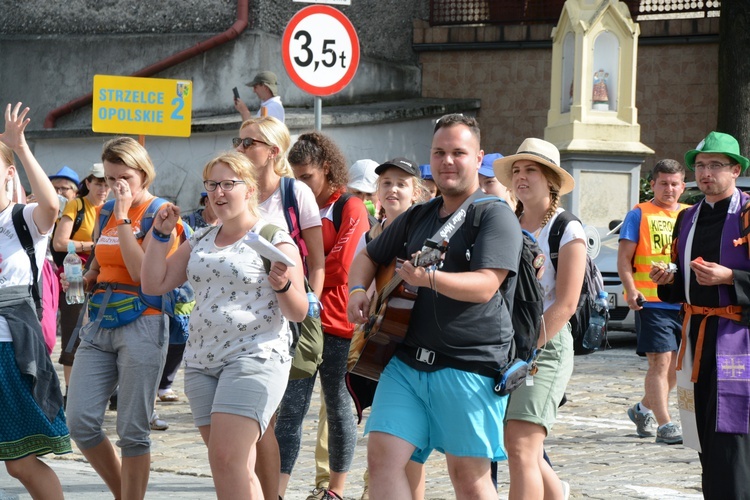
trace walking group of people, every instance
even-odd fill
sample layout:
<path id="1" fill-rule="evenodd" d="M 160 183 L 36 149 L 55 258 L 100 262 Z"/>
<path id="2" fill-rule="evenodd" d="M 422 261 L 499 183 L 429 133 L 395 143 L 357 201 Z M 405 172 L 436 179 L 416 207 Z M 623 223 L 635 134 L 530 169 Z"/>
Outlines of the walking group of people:
<path id="1" fill-rule="evenodd" d="M 343 499 L 358 434 L 346 362 L 355 325 L 369 321 L 376 276 L 397 259 L 404 260 L 394 273 L 416 293 L 404 341 L 381 373 L 364 431 L 369 436 L 366 498 L 424 498 L 424 464 L 434 449 L 444 453 L 457 498 L 498 498 L 492 462 L 509 460 L 511 498 L 567 498 L 571 487 L 554 472 L 543 449 L 573 370 L 573 342 L 568 321 L 577 308 L 586 265 L 585 234 L 577 219 L 565 225 L 557 255 L 550 255 L 550 228 L 563 211 L 560 198 L 575 188 L 574 178 L 562 168 L 558 148 L 542 139 L 527 138 L 513 156 L 484 155 L 477 119 L 459 114 L 445 115 L 435 123 L 428 167 L 400 157 L 381 163 L 361 159 L 350 174 L 343 155 L 331 138 L 317 132 L 301 134 L 293 145 L 286 125 L 271 116 L 250 117 L 242 125 L 230 151 L 218 154 L 203 167 L 202 225 L 188 238 L 177 206 L 159 201 L 149 190 L 157 174 L 146 149 L 132 138 L 118 137 L 105 142 L 101 160 L 82 185 L 78 201 L 66 205 L 52 241 L 54 251 L 65 250 L 70 242 L 89 261 L 83 278 L 89 322 L 75 331 L 76 305 L 61 309 L 65 343 L 79 342 L 72 367 L 66 362 L 67 407 L 44 338 L 31 291 L 37 281 L 60 205 L 55 187 L 33 156 L 24 138 L 28 109 L 18 104 L 5 109 L 5 130 L 0 136 L 0 258 L 0 405 L 0 458 L 34 498 L 63 498 L 60 481 L 39 455 L 69 453 L 71 437 L 115 498 L 144 498 L 149 478 L 152 416 L 162 383 L 169 342 L 164 296 L 187 281 L 196 295 L 184 350 L 185 388 L 195 424 L 205 444 L 218 498 L 282 498 L 299 455 L 302 425 L 313 391 L 316 376 L 291 380 L 296 325 L 320 306 L 323 337 L 319 374 L 324 402 L 316 452 L 318 476 L 310 499 Z M 679 162 L 659 161 L 653 175 L 654 200 L 629 213 L 621 235 L 620 269 L 630 306 L 639 312 L 638 350 L 649 357 L 645 397 L 628 412 L 642 436 L 656 431 L 657 441 L 676 443 L 679 431 L 666 410 L 666 398 L 674 385 L 682 386 L 693 420 L 682 414 L 686 442 L 700 448 L 704 494 L 708 498 L 747 498 L 744 474 L 750 460 L 748 375 L 736 366 L 750 359 L 750 335 L 742 312 L 750 298 L 750 243 L 740 219 L 750 198 L 734 188 L 734 179 L 749 166 L 731 135 L 713 133 L 685 158 L 707 199 L 686 211 L 677 202 L 685 174 Z M 495 374 L 507 364 L 513 341 L 512 304 L 524 230 L 534 235 L 548 264 L 540 280 L 545 305 L 534 372 L 511 396 L 495 393 Z M 484 191 L 503 197 L 485 205 L 476 219 L 452 235 L 439 265 L 422 266 L 414 259 L 428 239 Z M 117 451 L 103 430 L 104 413 L 114 390 L 118 390 Z M 14 192 L 17 181 L 16 153 L 37 200 L 24 206 Z M 677 307 L 659 306 L 663 303 L 683 303 L 684 327 L 678 337 Z M 22 249 L 22 231 L 34 241 L 33 263 Z M 111 189 L 114 200 L 101 208 Z"/>

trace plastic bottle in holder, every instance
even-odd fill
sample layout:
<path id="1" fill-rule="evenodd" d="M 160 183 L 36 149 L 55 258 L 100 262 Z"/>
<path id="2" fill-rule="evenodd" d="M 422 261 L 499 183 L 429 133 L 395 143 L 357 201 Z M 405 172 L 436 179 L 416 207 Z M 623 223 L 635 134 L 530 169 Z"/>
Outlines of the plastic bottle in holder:
<path id="1" fill-rule="evenodd" d="M 64 266 L 65 278 L 69 284 L 66 294 L 66 300 L 67 304 L 81 304 L 85 301 L 85 296 L 83 287 L 82 262 L 80 258 L 75 251 L 75 246 L 73 241 L 68 241 L 68 253 L 64 260 Z"/>
<path id="2" fill-rule="evenodd" d="M 321 313 L 321 309 L 322 307 L 316 295 L 312 292 L 307 292 L 308 306 L 308 311 L 307 315 L 313 318 L 319 318 Z"/>
<path id="3" fill-rule="evenodd" d="M 600 291 L 595 302 L 596 308 L 591 317 L 589 326 L 584 335 L 582 342 L 583 348 L 591 350 L 598 350 L 601 346 L 604 336 L 606 327 L 608 312 L 608 293 L 604 291 Z"/>

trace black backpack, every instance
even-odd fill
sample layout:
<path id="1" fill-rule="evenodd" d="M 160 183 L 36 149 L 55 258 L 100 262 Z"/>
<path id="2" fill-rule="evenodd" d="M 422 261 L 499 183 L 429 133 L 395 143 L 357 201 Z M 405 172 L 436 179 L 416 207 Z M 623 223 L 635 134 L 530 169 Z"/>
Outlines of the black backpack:
<path id="1" fill-rule="evenodd" d="M 598 309 L 595 302 L 599 292 L 603 290 L 603 278 L 598 268 L 587 253 L 585 274 L 580 297 L 575 313 L 570 319 L 571 329 L 574 342 L 574 352 L 579 355 L 592 353 L 596 349 L 588 349 L 583 347 L 582 342 L 585 333 L 589 326 L 592 314 L 603 314 Z M 553 267 L 556 271 L 561 239 L 567 225 L 571 221 L 580 221 L 576 216 L 567 211 L 563 211 L 557 217 L 550 230 L 549 238 L 550 254 Z M 605 310 L 605 325 L 602 344 L 606 346 L 607 323 L 610 315 Z"/>
<path id="2" fill-rule="evenodd" d="M 544 255 L 532 233 L 523 230 L 523 244 L 512 298 L 508 297 L 509 281 L 505 281 L 501 290 L 511 313 L 514 334 L 507 364 L 496 378 L 495 392 L 502 396 L 508 394 L 523 383 L 530 372 L 533 376 L 533 367 L 537 352 L 537 348 L 543 311 L 543 291 L 539 282 L 544 268 Z M 490 196 L 475 200 L 467 214 L 467 221 L 471 221 L 472 237 L 470 241 L 475 241 L 483 210 L 491 203 L 496 202 L 507 203 L 499 197 Z"/>

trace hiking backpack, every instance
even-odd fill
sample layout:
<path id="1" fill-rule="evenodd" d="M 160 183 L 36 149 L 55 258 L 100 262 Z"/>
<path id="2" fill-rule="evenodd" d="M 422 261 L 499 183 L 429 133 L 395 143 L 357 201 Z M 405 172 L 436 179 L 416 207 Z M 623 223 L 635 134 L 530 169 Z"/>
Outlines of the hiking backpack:
<path id="1" fill-rule="evenodd" d="M 587 252 L 585 274 L 581 292 L 576 310 L 570 319 L 571 331 L 574 341 L 574 353 L 580 355 L 593 353 L 594 349 L 584 348 L 582 342 L 585 332 L 589 328 L 592 316 L 601 314 L 596 304 L 596 299 L 599 292 L 604 290 L 602 275 Z M 563 211 L 557 217 L 550 230 L 549 236 L 550 256 L 553 266 L 556 272 L 561 239 L 568 223 L 572 221 L 580 221 L 576 216 L 567 211 Z M 605 323 L 602 344 L 606 346 L 608 315 L 605 311 Z"/>
<path id="2" fill-rule="evenodd" d="M 509 361 L 496 378 L 495 392 L 502 396 L 510 393 L 523 384 L 529 374 L 533 375 L 535 368 L 534 364 L 538 351 L 537 347 L 544 308 L 544 295 L 539 280 L 544 270 L 544 256 L 534 236 L 527 231 L 522 230 L 523 242 L 517 271 L 513 296 L 508 298 L 509 281 L 506 280 L 501 288 L 505 301 L 510 311 L 514 333 L 509 354 Z M 510 210 L 512 210 L 503 199 L 493 196 L 476 199 L 466 215 L 472 231 L 472 246 L 475 239 L 484 209 L 491 203 L 501 202 Z"/>
<path id="3" fill-rule="evenodd" d="M 169 316 L 169 344 L 182 344 L 186 342 L 188 335 L 189 316 L 195 305 L 195 296 L 193 287 L 186 281 L 184 284 L 161 296 L 146 295 L 139 291 L 139 296 L 146 305 L 161 310 Z M 154 198 L 141 219 L 139 232 L 135 235 L 137 240 L 142 241 L 150 230 L 155 216 L 167 201 L 161 198 Z M 105 228 L 114 207 L 114 200 L 110 200 L 102 206 L 99 216 L 99 224 L 100 232 Z M 193 234 L 192 228 L 180 218 L 177 220 L 178 237 L 182 243 Z"/>

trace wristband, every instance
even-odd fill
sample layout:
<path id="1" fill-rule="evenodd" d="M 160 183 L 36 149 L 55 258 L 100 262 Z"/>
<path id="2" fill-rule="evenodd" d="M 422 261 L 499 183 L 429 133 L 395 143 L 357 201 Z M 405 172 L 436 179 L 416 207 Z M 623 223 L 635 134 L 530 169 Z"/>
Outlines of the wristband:
<path id="1" fill-rule="evenodd" d="M 152 238 L 156 240 L 157 241 L 166 243 L 170 241 L 170 234 L 166 234 L 162 233 L 154 228 L 152 228 Z"/>
<path id="2" fill-rule="evenodd" d="M 366 288 L 361 285 L 357 285 L 352 287 L 349 291 L 349 297 L 351 297 L 354 293 L 361 292 L 366 293 Z"/>
<path id="3" fill-rule="evenodd" d="M 272 289 L 275 293 L 282 294 L 287 292 L 291 286 L 292 283 L 290 278 L 287 282 L 287 284 L 281 289 L 277 290 L 272 288 Z"/>
<path id="4" fill-rule="evenodd" d="M 131 219 L 127 218 L 122 218 L 124 219 L 119 219 L 115 222 L 117 226 L 125 224 L 131 225 L 132 224 Z"/>

